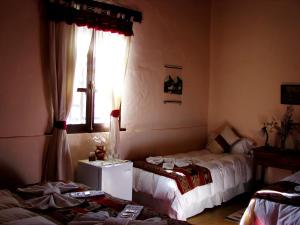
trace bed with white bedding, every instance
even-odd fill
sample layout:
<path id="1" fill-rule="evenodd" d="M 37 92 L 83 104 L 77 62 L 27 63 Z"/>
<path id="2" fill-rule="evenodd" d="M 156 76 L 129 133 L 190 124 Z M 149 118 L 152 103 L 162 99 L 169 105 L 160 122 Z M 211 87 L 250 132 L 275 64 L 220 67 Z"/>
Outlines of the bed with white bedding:
<path id="1" fill-rule="evenodd" d="M 116 198 L 108 194 L 102 194 L 98 196 L 87 196 L 83 198 L 75 198 L 69 193 L 73 192 L 90 190 L 88 186 L 78 183 L 57 181 L 59 182 L 50 182 L 24 186 L 19 188 L 4 189 L 0 190 L 0 224 L 3 225 L 76 225 L 140 225 L 191 225 L 184 221 L 175 220 L 170 218 L 166 215 L 156 212 L 144 206 L 135 219 L 128 218 L 131 213 L 125 213 L 128 209 L 121 214 L 124 216 L 118 216 L 126 207 L 132 208 L 133 202 Z"/>
<path id="2" fill-rule="evenodd" d="M 281 225 L 285 224 L 292 225 L 300 225 L 300 171 L 292 175 L 285 178 L 279 182 L 273 184 L 268 187 L 258 191 L 251 200 L 241 220 L 240 225 L 257 225 L 261 224 L 266 225 Z"/>
<path id="3" fill-rule="evenodd" d="M 182 194 L 179 190 L 176 183 L 173 179 L 149 172 L 139 168 L 134 168 L 133 173 L 133 177 L 134 201 L 144 204 L 169 215 L 170 217 L 181 220 L 185 220 L 201 212 L 206 208 L 211 208 L 229 200 L 234 197 L 250 189 L 250 182 L 252 178 L 252 162 L 251 157 L 247 154 L 238 154 L 228 153 L 216 154 L 204 149 L 202 150 L 165 156 L 166 161 L 170 161 L 170 159 L 191 161 L 192 163 L 209 169 L 212 179 L 212 183 L 207 184 L 195 187 L 194 189 Z"/>

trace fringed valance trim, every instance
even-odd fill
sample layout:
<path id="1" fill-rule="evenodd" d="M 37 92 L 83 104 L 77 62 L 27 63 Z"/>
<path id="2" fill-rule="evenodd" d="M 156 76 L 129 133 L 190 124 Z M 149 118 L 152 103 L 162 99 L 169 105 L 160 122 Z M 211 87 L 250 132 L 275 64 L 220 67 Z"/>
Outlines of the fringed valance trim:
<path id="1" fill-rule="evenodd" d="M 109 31 L 113 33 L 119 33 L 124 35 L 129 36 L 133 35 L 132 26 L 134 22 L 142 22 L 142 16 L 141 12 L 117 6 L 95 1 L 91 0 L 47 0 L 47 7 L 48 19 L 57 22 L 64 21 L 69 24 L 73 24 L 74 23 L 79 26 L 85 26 L 99 30 L 105 31 Z"/>

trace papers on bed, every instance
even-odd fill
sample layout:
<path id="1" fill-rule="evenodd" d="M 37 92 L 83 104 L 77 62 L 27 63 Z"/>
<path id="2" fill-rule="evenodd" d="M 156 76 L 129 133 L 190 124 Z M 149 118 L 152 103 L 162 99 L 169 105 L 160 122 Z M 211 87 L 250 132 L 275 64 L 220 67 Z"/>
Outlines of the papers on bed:
<path id="1" fill-rule="evenodd" d="M 174 163 L 170 162 L 166 162 L 162 164 L 162 168 L 164 169 L 171 170 L 174 168 Z"/>
<path id="2" fill-rule="evenodd" d="M 134 167 L 135 167 L 149 171 L 164 176 L 171 178 L 175 180 L 179 189 L 182 194 L 193 189 L 198 186 L 204 185 L 212 182 L 210 171 L 204 166 L 205 164 L 203 160 L 187 158 L 186 157 L 180 158 L 176 158 L 170 155 L 166 156 L 157 156 L 153 157 L 153 156 L 146 158 L 146 162 L 142 161 L 134 161 Z M 200 182 L 194 182 L 198 180 Z"/>
<path id="3" fill-rule="evenodd" d="M 162 163 L 164 161 L 162 157 L 160 156 L 156 156 L 158 157 L 150 157 L 146 158 L 146 162 L 156 165 L 158 165 Z"/>
<path id="4" fill-rule="evenodd" d="M 40 196 L 25 201 L 24 206 L 27 208 L 32 208 L 44 210 L 50 208 L 59 208 L 72 207 L 81 204 L 84 200 L 74 198 L 67 195 L 61 194 L 68 191 L 76 190 L 80 187 L 74 183 L 54 182 L 49 182 L 42 185 L 36 185 L 30 186 L 26 188 L 18 188 L 17 191 L 36 194 Z"/>
<path id="5" fill-rule="evenodd" d="M 168 169 L 172 170 L 174 167 L 175 166 L 180 168 L 182 167 L 186 167 L 193 164 L 190 160 L 173 160 L 175 161 L 165 162 L 163 163 L 162 166 L 164 169 Z"/>
<path id="6" fill-rule="evenodd" d="M 155 157 L 150 157 L 146 158 L 146 162 L 150 163 L 151 164 L 158 165 L 162 163 L 163 163 L 162 166 L 164 169 L 172 169 L 175 167 L 173 166 L 181 167 L 185 167 L 193 164 L 193 161 L 189 159 L 179 159 L 168 157 L 157 156 Z"/>
<path id="7" fill-rule="evenodd" d="M 189 165 L 184 167 L 174 167 L 175 161 L 174 163 L 171 161 L 163 163 L 162 166 L 149 163 L 142 161 L 134 161 L 132 165 L 136 168 L 139 168 L 145 171 L 151 172 L 155 174 L 170 178 L 175 181 L 180 192 L 183 194 L 195 188 L 212 182 L 212 178 L 209 169 L 202 166 L 189 163 L 182 161 L 182 165 Z"/>

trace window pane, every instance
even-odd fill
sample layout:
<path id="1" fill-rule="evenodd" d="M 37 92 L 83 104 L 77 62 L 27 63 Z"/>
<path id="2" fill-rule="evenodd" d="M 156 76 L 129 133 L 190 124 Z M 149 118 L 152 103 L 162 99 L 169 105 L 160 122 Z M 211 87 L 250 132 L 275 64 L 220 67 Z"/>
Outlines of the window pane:
<path id="1" fill-rule="evenodd" d="M 82 92 L 77 92 L 73 93 L 73 101 L 69 115 L 67 120 L 67 124 L 85 124 L 86 118 L 86 93 Z"/>
<path id="2" fill-rule="evenodd" d="M 122 90 L 123 79 L 125 71 L 129 38 L 118 34 L 113 34 L 109 32 L 96 31 L 85 27 L 76 27 L 76 48 L 77 54 L 75 70 L 73 100 L 69 116 L 67 120 L 67 124 L 85 124 L 90 115 L 86 115 L 87 95 L 89 79 L 93 77 L 95 86 L 94 93 L 94 119 L 93 123 L 98 124 L 103 124 L 108 125 L 110 121 L 110 114 L 112 109 L 119 108 L 119 102 Z M 93 47 L 93 54 L 88 54 L 89 48 Z M 92 37 L 93 31 L 95 35 L 95 39 Z M 87 59 L 92 56 L 94 59 Z M 88 72 L 92 72 L 94 74 L 88 74 Z M 80 88 L 80 92 L 78 92 L 78 88 Z M 93 38 L 93 45 L 91 44 Z"/>
<path id="3" fill-rule="evenodd" d="M 105 123 L 106 125 L 109 123 L 110 119 L 110 115 L 112 107 L 111 104 L 111 95 L 110 93 L 106 93 L 102 90 L 104 89 L 100 89 L 95 92 L 95 97 L 94 106 L 95 104 L 94 111 L 94 123 Z"/>
<path id="4" fill-rule="evenodd" d="M 94 122 L 97 123 L 104 123 L 108 124 L 110 120 L 110 115 L 112 108 L 119 108 L 114 101 L 115 100 L 114 96 L 120 97 L 121 96 L 124 73 L 125 73 L 127 52 L 128 42 L 128 37 L 121 35 L 108 32 L 103 32 L 97 31 L 96 35 L 95 64 L 95 85 L 96 91 L 95 95 Z"/>
<path id="5" fill-rule="evenodd" d="M 87 55 L 91 40 L 92 30 L 85 27 L 76 27 L 76 51 L 77 51 L 74 80 L 73 97 L 71 109 L 67 120 L 67 124 L 86 124 L 86 93 L 77 91 L 78 88 L 87 88 Z"/>
<path id="6" fill-rule="evenodd" d="M 88 27 L 77 27 L 76 32 L 76 48 L 77 52 L 76 61 L 75 71 L 74 86 L 74 91 L 77 91 L 77 88 L 85 88 L 87 85 L 87 56 L 91 40 L 92 34 L 92 30 L 87 28 Z"/>

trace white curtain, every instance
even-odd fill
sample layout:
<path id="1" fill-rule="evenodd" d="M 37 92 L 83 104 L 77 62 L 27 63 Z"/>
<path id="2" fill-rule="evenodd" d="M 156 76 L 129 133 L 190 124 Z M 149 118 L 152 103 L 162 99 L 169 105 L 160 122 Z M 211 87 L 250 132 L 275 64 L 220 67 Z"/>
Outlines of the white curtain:
<path id="1" fill-rule="evenodd" d="M 119 80 L 121 82 L 114 82 L 112 86 L 112 110 L 110 120 L 110 129 L 109 138 L 110 148 L 113 158 L 118 158 L 120 157 L 118 147 L 119 149 L 120 137 L 120 125 L 119 121 L 120 115 L 120 110 L 123 91 L 124 78 L 126 73 L 128 58 L 129 51 L 130 37 L 125 37 L 124 35 L 124 40 L 125 48 L 124 55 L 122 55 L 122 62 L 123 64 L 121 68 L 120 75 L 121 76 L 114 78 Z M 118 112 L 119 113 L 114 113 L 114 112 Z"/>
<path id="2" fill-rule="evenodd" d="M 96 31 L 95 42 L 95 77 L 96 89 L 103 98 L 99 97 L 100 102 L 99 107 L 104 108 L 105 114 L 109 116 L 106 121 L 110 121 L 109 144 L 109 153 L 114 159 L 119 157 L 118 149 L 120 140 L 119 112 L 121 104 L 121 98 L 123 91 L 124 78 L 126 71 L 127 64 L 130 45 L 130 37 L 114 33 L 98 31 Z M 95 107 L 97 107 L 98 96 L 96 92 L 95 103 Z"/>
<path id="3" fill-rule="evenodd" d="M 73 176 L 72 163 L 69 146 L 67 140 L 67 135 L 64 125 L 68 115 L 71 105 L 76 55 L 75 42 L 76 44 L 75 25 L 68 25 L 63 22 L 54 22 L 50 21 L 49 24 L 49 66 L 49 78 L 52 97 L 52 101 L 54 120 L 54 125 L 53 134 L 48 147 L 44 160 L 44 164 L 42 181 L 59 180 L 66 180 L 64 181 L 72 180 Z"/>

